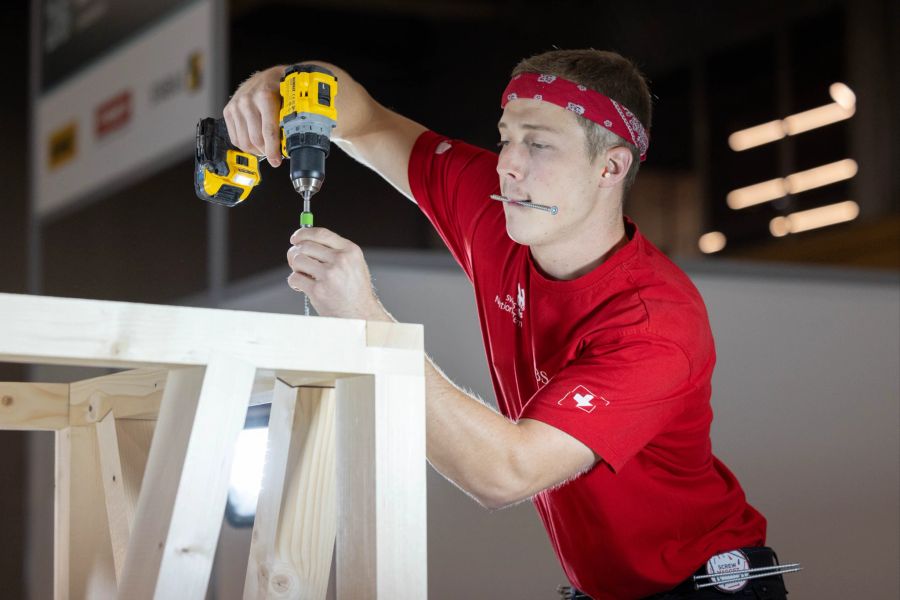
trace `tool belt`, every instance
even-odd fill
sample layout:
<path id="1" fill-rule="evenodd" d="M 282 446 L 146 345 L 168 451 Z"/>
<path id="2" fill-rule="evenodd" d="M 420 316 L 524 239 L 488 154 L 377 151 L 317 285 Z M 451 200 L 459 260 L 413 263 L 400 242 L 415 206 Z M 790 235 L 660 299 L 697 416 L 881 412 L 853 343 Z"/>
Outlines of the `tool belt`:
<path id="1" fill-rule="evenodd" d="M 741 592 L 750 587 L 754 589 L 752 595 L 757 598 L 783 598 L 786 593 L 781 575 L 802 570 L 798 563 L 780 564 L 774 551 L 767 547 L 745 547 L 713 556 L 693 575 L 671 590 L 648 597 L 643 600 L 663 600 L 677 596 L 689 598 L 695 597 L 711 597 L 708 593 L 724 597 L 731 595 L 741 596 Z M 590 600 L 589 596 L 569 586 L 560 586 L 557 590 L 563 600 Z"/>

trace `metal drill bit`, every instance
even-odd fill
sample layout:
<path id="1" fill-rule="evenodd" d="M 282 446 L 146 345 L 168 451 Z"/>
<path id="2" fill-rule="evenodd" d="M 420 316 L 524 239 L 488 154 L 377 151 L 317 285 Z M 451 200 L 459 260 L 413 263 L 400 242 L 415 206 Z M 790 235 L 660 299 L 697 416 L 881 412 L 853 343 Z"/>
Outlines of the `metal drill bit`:
<path id="1" fill-rule="evenodd" d="M 558 207 L 555 205 L 546 205 L 529 202 L 531 201 L 514 200 L 501 195 L 491 194 L 490 198 L 498 201 L 512 203 L 517 205 L 540 210 L 550 213 L 552 215 L 556 215 L 558 212 Z"/>

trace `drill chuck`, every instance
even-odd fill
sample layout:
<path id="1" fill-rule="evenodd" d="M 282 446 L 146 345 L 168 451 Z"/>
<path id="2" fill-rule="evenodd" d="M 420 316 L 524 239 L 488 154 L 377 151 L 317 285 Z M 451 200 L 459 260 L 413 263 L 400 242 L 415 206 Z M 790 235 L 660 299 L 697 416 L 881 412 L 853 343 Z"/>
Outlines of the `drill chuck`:
<path id="1" fill-rule="evenodd" d="M 310 131 L 290 135 L 287 139 L 285 146 L 290 159 L 290 178 L 296 191 L 301 194 L 308 192 L 312 195 L 319 191 L 325 176 L 325 161 L 330 151 L 330 141 L 329 137 Z"/>

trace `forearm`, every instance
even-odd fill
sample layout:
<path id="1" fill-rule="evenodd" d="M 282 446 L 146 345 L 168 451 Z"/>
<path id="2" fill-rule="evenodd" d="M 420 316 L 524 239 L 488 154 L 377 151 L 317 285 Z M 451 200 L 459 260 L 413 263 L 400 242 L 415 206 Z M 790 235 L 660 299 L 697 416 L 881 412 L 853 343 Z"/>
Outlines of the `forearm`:
<path id="1" fill-rule="evenodd" d="M 485 506 L 492 508 L 500 507 L 528 497 L 540 489 L 528 484 L 531 478 L 522 470 L 527 462 L 520 459 L 526 446 L 524 435 L 518 426 L 457 387 L 426 356 L 425 365 L 426 393 L 426 424 L 427 458 L 435 469 Z M 379 302 L 364 315 L 367 320 L 388 321 L 394 320 Z"/>
<path id="2" fill-rule="evenodd" d="M 476 499 L 479 503 L 490 508 L 497 508 L 528 497 L 532 492 L 528 483 L 529 478 L 522 468 L 525 464 L 518 458 L 525 447 L 523 433 L 518 426 L 454 385 L 434 364 L 430 359 L 426 359 L 427 453 L 430 463 L 442 474 Z"/>

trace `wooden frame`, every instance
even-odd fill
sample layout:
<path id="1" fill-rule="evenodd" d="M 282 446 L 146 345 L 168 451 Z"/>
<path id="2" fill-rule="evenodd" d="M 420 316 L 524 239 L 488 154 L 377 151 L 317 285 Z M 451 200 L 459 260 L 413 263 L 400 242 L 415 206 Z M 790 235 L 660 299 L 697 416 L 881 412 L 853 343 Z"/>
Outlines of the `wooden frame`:
<path id="1" fill-rule="evenodd" d="M 268 449 L 243 595 L 245 600 L 269 598 L 324 598 L 335 548 L 338 598 L 420 599 L 427 597 L 423 332 L 421 326 L 219 310 L 0 294 L 0 361 L 133 369 L 70 384 L 0 383 L 0 429 L 56 431 L 54 598 L 205 598 L 224 511 L 235 439 L 242 427 L 248 404 L 272 400 Z"/>

